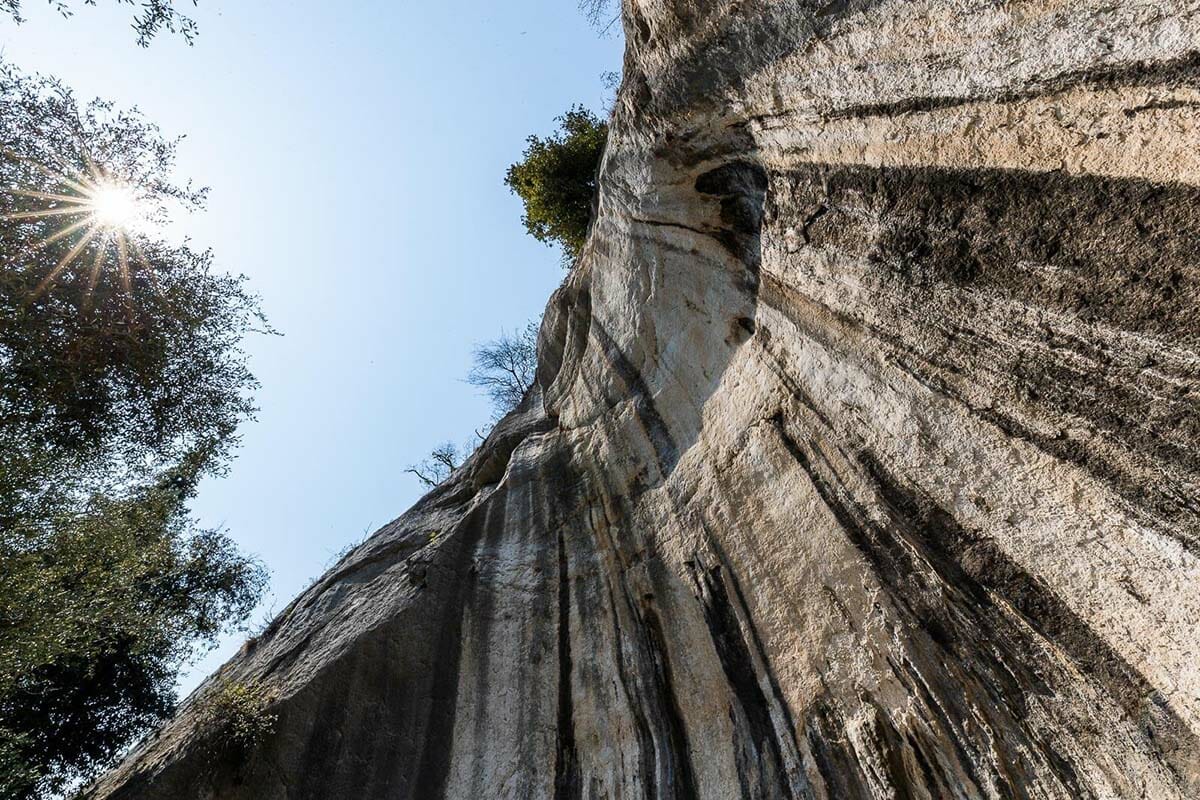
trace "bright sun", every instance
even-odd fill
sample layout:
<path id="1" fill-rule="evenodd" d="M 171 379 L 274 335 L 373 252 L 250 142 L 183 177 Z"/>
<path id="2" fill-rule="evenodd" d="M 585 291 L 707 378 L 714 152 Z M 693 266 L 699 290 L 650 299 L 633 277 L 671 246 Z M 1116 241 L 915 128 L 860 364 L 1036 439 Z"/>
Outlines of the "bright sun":
<path id="1" fill-rule="evenodd" d="M 88 205 L 95 220 L 105 228 L 112 229 L 127 229 L 134 226 L 139 220 L 141 214 L 136 196 L 128 187 L 115 183 L 105 183 L 99 185 L 90 193 Z"/>
<path id="2" fill-rule="evenodd" d="M 43 208 L 17 211 L 0 216 L 0 220 L 28 222 L 50 219 L 63 219 L 61 227 L 33 244 L 29 250 L 33 252 L 70 237 L 76 238 L 72 245 L 31 294 L 31 301 L 42 294 L 64 270 L 79 259 L 88 247 L 92 246 L 91 267 L 87 275 L 87 294 L 88 302 L 104 265 L 115 263 L 127 300 L 132 297 L 131 261 L 149 271 L 149 265 L 138 242 L 139 236 L 145 234 L 151 217 L 141 196 L 133 185 L 115 179 L 85 156 L 91 177 L 61 175 L 45 167 L 34 164 L 38 169 L 61 185 L 68 194 L 12 187 L 2 191 L 21 197 L 44 201 L 49 205 Z"/>

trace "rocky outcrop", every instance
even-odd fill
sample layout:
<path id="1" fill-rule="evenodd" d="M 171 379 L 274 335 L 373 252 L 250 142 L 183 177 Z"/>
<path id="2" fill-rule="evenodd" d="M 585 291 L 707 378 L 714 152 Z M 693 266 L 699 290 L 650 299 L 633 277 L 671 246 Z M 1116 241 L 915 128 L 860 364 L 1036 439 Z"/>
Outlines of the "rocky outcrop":
<path id="1" fill-rule="evenodd" d="M 1200 786 L 1200 5 L 1192 0 L 742 0 L 627 0 L 625 76 L 601 173 L 598 213 L 584 254 L 548 306 L 539 344 L 538 387 L 452 479 L 343 559 L 202 688 L 177 718 L 91 791 L 94 798 L 330 799 L 339 798 L 1197 798 Z M 252 753 L 219 758 L 194 710 L 223 681 L 260 682 L 276 693 L 277 732 Z"/>

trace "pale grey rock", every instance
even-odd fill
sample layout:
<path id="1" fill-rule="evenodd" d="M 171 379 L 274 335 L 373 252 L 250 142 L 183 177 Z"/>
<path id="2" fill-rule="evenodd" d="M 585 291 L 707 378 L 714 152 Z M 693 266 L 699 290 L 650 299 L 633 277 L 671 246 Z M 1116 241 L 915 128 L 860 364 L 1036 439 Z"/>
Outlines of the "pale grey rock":
<path id="1" fill-rule="evenodd" d="M 265 800 L 367 798 L 1198 798 L 1200 780 L 1200 3 L 1184 0 L 836 0 L 832 2 L 627 0 L 625 76 L 602 169 L 597 219 L 583 256 L 548 305 L 539 345 L 538 387 L 452 479 L 347 556 L 198 691 L 173 722 L 91 790 L 91 798 Z M 221 758 L 196 720 L 196 707 L 223 681 L 258 681 L 276 691 L 277 733 L 245 758 Z"/>

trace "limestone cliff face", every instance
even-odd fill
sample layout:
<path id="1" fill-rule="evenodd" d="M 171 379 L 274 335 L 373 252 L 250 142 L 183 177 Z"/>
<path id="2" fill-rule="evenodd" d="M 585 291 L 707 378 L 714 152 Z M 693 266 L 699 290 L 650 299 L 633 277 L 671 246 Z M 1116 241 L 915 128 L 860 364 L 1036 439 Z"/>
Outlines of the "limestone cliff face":
<path id="1" fill-rule="evenodd" d="M 276 735 L 242 759 L 213 758 L 193 703 L 92 791 L 92 798 L 257 800 L 425 798 L 1200 798 L 1200 4 L 1194 0 L 627 0 L 625 76 L 602 169 L 598 215 L 585 253 L 546 309 L 536 390 L 455 477 L 345 558 L 197 693 L 200 700 L 222 681 L 261 681 L 278 693 Z"/>

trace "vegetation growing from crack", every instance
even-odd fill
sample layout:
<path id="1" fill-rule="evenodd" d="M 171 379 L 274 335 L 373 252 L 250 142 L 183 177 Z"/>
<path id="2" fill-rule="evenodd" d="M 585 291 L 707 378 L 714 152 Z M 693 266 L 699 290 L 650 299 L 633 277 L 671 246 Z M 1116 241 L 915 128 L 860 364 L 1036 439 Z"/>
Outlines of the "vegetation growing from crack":
<path id="1" fill-rule="evenodd" d="M 499 419 L 516 409 L 536 379 L 537 339 L 541 319 L 530 321 L 522 330 L 511 333 L 502 333 L 500 337 L 476 347 L 473 356 L 473 365 L 467 377 L 467 382 L 483 391 L 492 403 L 494 419 Z"/>
<path id="2" fill-rule="evenodd" d="M 275 692 L 259 682 L 230 682 L 221 686 L 210 696 L 204 698 L 198 711 L 199 725 L 208 737 L 212 747 L 220 754 L 239 760 L 246 758 L 255 748 L 274 732 L 278 716 L 269 710 L 276 697 Z"/>
<path id="3" fill-rule="evenodd" d="M 498 338 L 478 346 L 473 353 L 473 365 L 467 377 L 467 383 L 483 390 L 492 403 L 493 419 L 498 420 L 517 408 L 536 379 L 537 341 L 540 320 L 533 320 L 519 331 L 501 334 Z M 447 479 L 469 456 L 477 444 L 487 438 L 477 431 L 477 443 L 458 446 L 451 442 L 444 442 L 433 449 L 429 455 L 418 464 L 410 465 L 404 472 L 414 475 L 426 488 L 434 488 Z"/>
<path id="4" fill-rule="evenodd" d="M 569 266 L 582 250 L 592 218 L 598 168 L 607 139 L 607 123 L 582 106 L 575 106 L 557 119 L 558 131 L 547 137 L 529 136 L 522 160 L 509 167 L 504 182 L 522 199 L 525 211 L 523 221 L 528 232 L 540 241 L 560 245 L 564 264 Z M 530 321 L 523 329 L 476 346 L 467 382 L 483 391 L 492 403 L 494 422 L 517 408 L 536 379 L 538 321 Z M 427 488 L 434 488 L 446 480 L 465 460 L 475 447 L 444 442 L 433 449 L 422 461 L 405 469 Z M 593 23 L 603 18 L 609 3 L 590 0 L 580 7 Z M 610 72 L 604 78 L 610 89 L 620 77 Z"/>
<path id="5" fill-rule="evenodd" d="M 433 488 L 439 485 L 460 466 L 462 462 L 469 453 L 465 448 L 460 449 L 457 445 L 447 441 L 435 447 L 427 457 L 420 462 L 408 467 L 405 472 L 414 475 L 422 485 L 428 488 Z"/>
<path id="6" fill-rule="evenodd" d="M 559 129 L 546 138 L 530 135 L 521 161 L 510 166 L 504 182 L 522 199 L 525 211 L 523 221 L 528 232 L 538 240 L 548 244 L 557 243 L 562 249 L 564 264 L 569 266 L 580 253 L 585 242 L 592 215 L 592 203 L 596 190 L 596 174 L 607 139 L 607 123 L 582 106 L 575 106 L 557 119 Z"/>

